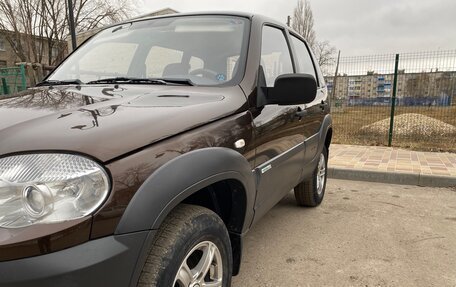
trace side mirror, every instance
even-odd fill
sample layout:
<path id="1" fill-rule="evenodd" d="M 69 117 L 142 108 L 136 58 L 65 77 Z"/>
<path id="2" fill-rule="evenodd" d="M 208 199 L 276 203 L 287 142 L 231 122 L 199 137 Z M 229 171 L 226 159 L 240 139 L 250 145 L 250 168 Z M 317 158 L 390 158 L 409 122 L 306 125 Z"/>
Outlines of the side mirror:
<path id="1" fill-rule="evenodd" d="M 311 102 L 315 100 L 317 92 L 317 84 L 315 79 L 313 75 L 307 74 L 285 74 L 280 76 L 276 79 L 274 87 L 267 89 L 267 104 L 290 105 L 295 105 L 306 104 Z"/>

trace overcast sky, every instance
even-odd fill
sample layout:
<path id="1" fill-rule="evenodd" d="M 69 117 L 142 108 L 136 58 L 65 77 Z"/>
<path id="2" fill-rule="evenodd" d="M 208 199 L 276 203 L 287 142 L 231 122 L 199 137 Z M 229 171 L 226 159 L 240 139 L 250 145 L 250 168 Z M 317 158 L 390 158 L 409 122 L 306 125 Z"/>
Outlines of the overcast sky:
<path id="1" fill-rule="evenodd" d="M 319 40 L 328 40 L 340 50 L 344 56 L 348 56 L 404 52 L 456 49 L 456 0 L 384 0 L 380 1 L 366 0 L 311 0 L 311 5 L 314 13 L 316 34 Z M 224 10 L 253 12 L 263 14 L 274 18 L 285 23 L 287 15 L 291 15 L 297 1 L 291 0 L 228 0 L 224 1 L 216 0 L 143 0 L 145 5 L 143 9 L 138 7 L 138 12 L 142 14 L 167 7 L 183 12 Z"/>

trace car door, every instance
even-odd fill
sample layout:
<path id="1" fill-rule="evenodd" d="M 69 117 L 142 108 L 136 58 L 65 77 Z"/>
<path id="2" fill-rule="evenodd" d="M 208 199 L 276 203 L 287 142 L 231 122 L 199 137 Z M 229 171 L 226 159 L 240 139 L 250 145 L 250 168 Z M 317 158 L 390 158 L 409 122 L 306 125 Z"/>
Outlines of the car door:
<path id="1" fill-rule="evenodd" d="M 320 77 L 319 69 L 316 65 L 313 59 L 312 54 L 307 44 L 299 37 L 293 34 L 290 34 L 291 43 L 295 57 L 294 58 L 296 62 L 296 69 L 298 73 L 302 73 L 309 74 L 315 77 L 318 86 L 317 93 L 315 100 L 305 106 L 305 112 L 303 118 L 303 130 L 306 147 L 304 162 L 305 165 L 313 160 L 317 154 L 319 142 L 319 138 L 318 134 L 324 118 L 328 111 L 327 94 L 322 77 Z"/>
<path id="2" fill-rule="evenodd" d="M 255 207 L 257 220 L 280 200 L 288 192 L 299 183 L 302 171 L 302 164 L 304 157 L 304 145 L 303 120 L 296 116 L 297 112 L 303 109 L 305 105 L 289 105 L 285 106 L 273 105 L 266 105 L 253 112 L 256 149 L 255 171 L 258 179 L 257 197 Z M 263 26 L 260 71 L 260 80 L 264 75 L 264 81 L 259 83 L 261 90 L 262 86 L 273 87 L 276 77 L 285 74 L 294 73 L 294 66 L 285 30 L 271 26 Z"/>

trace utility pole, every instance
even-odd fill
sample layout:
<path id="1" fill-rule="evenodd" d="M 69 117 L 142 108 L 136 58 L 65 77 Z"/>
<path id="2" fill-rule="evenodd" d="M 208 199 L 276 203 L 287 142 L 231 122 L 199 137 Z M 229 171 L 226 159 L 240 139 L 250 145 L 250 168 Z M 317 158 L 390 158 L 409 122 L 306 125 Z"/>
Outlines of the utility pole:
<path id="1" fill-rule="evenodd" d="M 287 26 L 290 27 L 291 27 L 291 16 L 288 16 L 287 19 Z"/>
<path id="2" fill-rule="evenodd" d="M 74 50 L 77 48 L 76 35 L 75 29 L 74 16 L 73 5 L 72 0 L 68 0 L 68 12 L 69 28 L 71 36 L 72 46 L 72 50 Z"/>
<path id="3" fill-rule="evenodd" d="M 341 51 L 339 49 L 337 60 L 335 74 L 333 80 L 333 86 L 332 95 L 331 95 L 333 100 L 335 101 L 336 92 L 337 82 L 338 72 L 339 68 L 340 60 Z"/>

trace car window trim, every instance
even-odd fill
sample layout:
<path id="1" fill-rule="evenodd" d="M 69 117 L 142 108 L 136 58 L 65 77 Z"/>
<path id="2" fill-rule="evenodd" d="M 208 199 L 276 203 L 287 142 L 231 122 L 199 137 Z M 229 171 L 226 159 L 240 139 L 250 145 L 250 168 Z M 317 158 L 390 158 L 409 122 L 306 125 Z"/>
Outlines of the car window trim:
<path id="1" fill-rule="evenodd" d="M 270 22 L 263 22 L 261 29 L 261 33 L 260 46 L 259 44 L 260 50 L 260 56 L 258 65 L 258 69 L 261 65 L 261 58 L 262 54 L 264 29 L 267 25 L 267 27 L 275 28 L 281 31 L 284 37 L 287 44 L 292 64 L 293 70 L 293 74 L 296 74 L 297 70 L 297 68 L 295 62 L 294 55 L 291 49 L 292 49 L 289 37 L 288 31 L 289 30 L 284 27 Z"/>
<path id="2" fill-rule="evenodd" d="M 321 88 L 321 86 L 319 74 L 317 69 L 316 66 L 315 58 L 314 58 L 309 46 L 309 45 L 305 39 L 304 38 L 293 31 L 291 31 L 288 29 L 290 36 L 290 37 L 294 37 L 298 40 L 304 43 L 307 50 L 309 56 L 313 65 L 314 70 L 317 83 L 317 86 Z"/>

